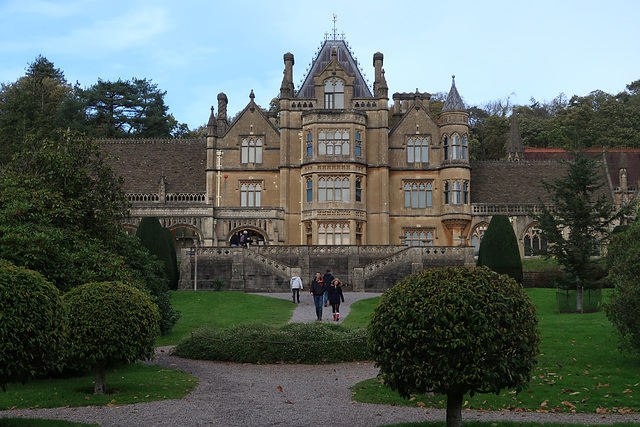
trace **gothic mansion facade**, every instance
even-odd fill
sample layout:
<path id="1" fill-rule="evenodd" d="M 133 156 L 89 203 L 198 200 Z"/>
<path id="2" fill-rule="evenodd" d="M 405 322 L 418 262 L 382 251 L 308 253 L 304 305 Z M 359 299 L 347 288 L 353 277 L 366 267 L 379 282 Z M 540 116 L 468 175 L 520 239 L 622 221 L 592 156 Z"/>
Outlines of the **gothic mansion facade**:
<path id="1" fill-rule="evenodd" d="M 396 254 L 404 248 L 465 248 L 466 252 L 458 254 L 455 263 L 469 264 L 492 215 L 500 213 L 510 215 L 523 256 L 542 244 L 535 223 L 528 213 L 543 194 L 539 178 L 551 179 L 564 173 L 554 162 L 528 162 L 517 129 L 509 136 L 508 161 L 475 163 L 469 162 L 469 115 L 453 81 L 441 113 L 436 119 L 429 110 L 430 94 L 422 92 L 394 93 L 390 101 L 381 52 L 373 55 L 374 82 L 370 89 L 345 41 L 328 39 L 324 42 L 298 90 L 294 89 L 294 55 L 284 54 L 284 73 L 279 96 L 279 114 L 264 111 L 255 102 L 252 90 L 246 107 L 230 122 L 227 116 L 227 96 L 219 93 L 217 115 L 212 108 L 205 139 L 145 140 L 102 140 L 103 147 L 115 156 L 114 171 L 125 178 L 124 188 L 132 203 L 131 222 L 124 226 L 134 231 L 141 217 L 156 216 L 174 233 L 178 250 L 193 247 L 216 248 L 229 247 L 232 234 L 247 231 L 256 250 L 281 246 L 328 251 L 332 247 L 367 247 L 381 250 L 379 257 L 360 256 L 359 266 Z M 274 251 L 267 259 L 278 259 L 289 268 L 299 267 L 304 275 L 315 268 L 313 262 Z M 225 275 L 231 281 L 245 274 L 227 266 Z M 620 189 L 609 177 L 608 187 L 633 194 L 637 188 Z M 415 269 L 422 265 L 420 257 L 404 262 Z M 343 277 L 351 276 L 354 265 L 343 265 Z M 280 270 L 277 274 L 284 277 L 292 271 Z"/>

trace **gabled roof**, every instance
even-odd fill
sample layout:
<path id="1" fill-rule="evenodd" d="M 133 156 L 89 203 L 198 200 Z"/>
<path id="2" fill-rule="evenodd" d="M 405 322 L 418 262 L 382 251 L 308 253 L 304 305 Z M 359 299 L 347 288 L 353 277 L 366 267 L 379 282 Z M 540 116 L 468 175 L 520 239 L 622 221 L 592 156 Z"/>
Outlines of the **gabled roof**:
<path id="1" fill-rule="evenodd" d="M 299 98 L 315 98 L 315 93 L 314 76 L 321 73 L 332 60 L 332 50 L 336 50 L 337 60 L 347 73 L 354 76 L 354 98 L 372 98 L 373 96 L 360 71 L 357 62 L 352 55 L 350 50 L 344 40 L 325 40 L 316 57 L 313 61 L 310 69 L 296 95 Z"/>
<path id="2" fill-rule="evenodd" d="M 464 103 L 456 88 L 455 83 L 455 74 L 452 77 L 452 85 L 444 105 L 442 111 L 461 110 L 466 110 Z"/>

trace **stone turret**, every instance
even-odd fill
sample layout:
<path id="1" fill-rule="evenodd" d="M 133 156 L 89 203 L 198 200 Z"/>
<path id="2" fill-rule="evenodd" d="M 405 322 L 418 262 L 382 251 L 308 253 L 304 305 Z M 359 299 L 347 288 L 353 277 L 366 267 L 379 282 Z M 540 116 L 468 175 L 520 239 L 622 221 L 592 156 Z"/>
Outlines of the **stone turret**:
<path id="1" fill-rule="evenodd" d="M 217 136 L 217 124 L 213 106 L 211 106 L 211 113 L 208 121 L 207 128 L 207 136 Z"/>

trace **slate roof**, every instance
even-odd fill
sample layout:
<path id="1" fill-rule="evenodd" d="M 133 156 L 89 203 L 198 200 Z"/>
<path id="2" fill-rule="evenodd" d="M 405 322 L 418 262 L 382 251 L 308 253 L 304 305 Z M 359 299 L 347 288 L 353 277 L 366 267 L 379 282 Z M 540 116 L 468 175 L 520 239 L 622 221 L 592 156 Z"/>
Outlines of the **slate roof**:
<path id="1" fill-rule="evenodd" d="M 135 193 L 158 192 L 159 188 L 159 180 L 163 174 L 166 178 L 166 192 L 206 192 L 206 139 L 122 139 L 120 140 L 103 140 L 99 141 L 102 148 L 117 159 L 109 162 L 113 167 L 116 175 L 124 178 L 124 192 Z"/>
<path id="2" fill-rule="evenodd" d="M 315 88 L 314 75 L 320 74 L 331 61 L 331 53 L 334 48 L 337 54 L 337 60 L 346 71 L 355 77 L 354 82 L 354 98 L 372 98 L 373 96 L 361 73 L 356 61 L 352 55 L 350 50 L 344 40 L 325 40 L 316 57 L 313 61 L 311 67 L 304 80 L 302 85 L 298 91 L 296 96 L 299 98 L 315 98 Z"/>
<path id="3" fill-rule="evenodd" d="M 559 164 L 555 161 L 521 161 L 517 162 L 499 161 L 487 161 L 485 162 L 471 162 L 471 178 L 470 199 L 472 204 L 536 204 L 539 197 L 545 202 L 549 201 L 545 190 L 541 183 L 541 178 L 549 181 L 564 176 L 566 172 L 566 167 Z"/>
<path id="4" fill-rule="evenodd" d="M 462 99 L 457 90 L 455 83 L 455 74 L 452 78 L 452 85 L 445 102 L 442 111 L 460 110 L 467 110 Z"/>

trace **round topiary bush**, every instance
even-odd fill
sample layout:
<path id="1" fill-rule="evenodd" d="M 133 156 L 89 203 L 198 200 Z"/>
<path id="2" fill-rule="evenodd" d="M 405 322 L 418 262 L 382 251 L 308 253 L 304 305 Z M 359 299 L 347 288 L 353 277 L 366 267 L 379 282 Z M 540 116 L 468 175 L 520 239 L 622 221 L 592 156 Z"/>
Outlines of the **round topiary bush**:
<path id="1" fill-rule="evenodd" d="M 95 394 L 105 393 L 105 369 L 151 357 L 154 353 L 155 342 L 159 335 L 159 325 L 160 317 L 157 307 L 146 292 L 122 282 L 101 282 L 82 285 L 66 293 L 64 298 L 68 312 L 70 344 L 68 352 L 69 364 L 79 368 L 96 369 Z"/>
<path id="2" fill-rule="evenodd" d="M 448 267 L 426 270 L 410 276 L 383 294 L 374 311 L 369 328 L 369 348 L 386 384 L 406 396 L 413 392 L 419 393 L 434 392 L 447 394 L 447 425 L 461 425 L 461 410 L 464 393 L 497 393 L 506 386 L 520 389 L 528 382 L 539 347 L 539 335 L 534 306 L 520 285 L 506 275 L 500 275 L 486 268 Z"/>
<path id="3" fill-rule="evenodd" d="M 48 373 L 60 367 L 64 338 L 64 307 L 58 289 L 37 272 L 0 260 L 0 387 L 5 391 L 8 382 L 19 381 L 23 383 L 35 375 Z"/>

